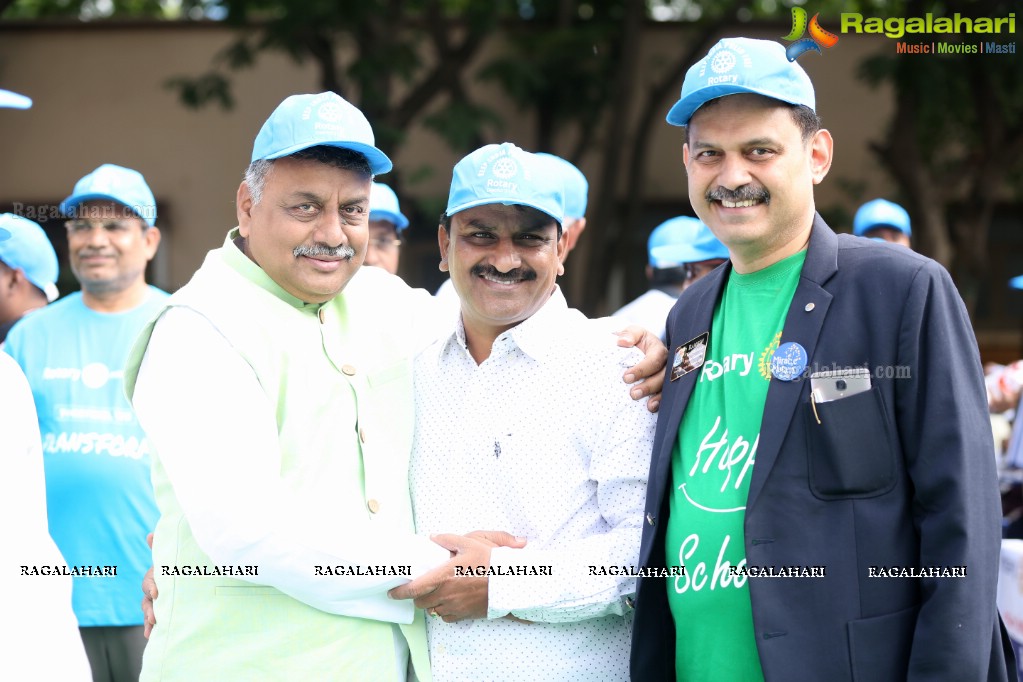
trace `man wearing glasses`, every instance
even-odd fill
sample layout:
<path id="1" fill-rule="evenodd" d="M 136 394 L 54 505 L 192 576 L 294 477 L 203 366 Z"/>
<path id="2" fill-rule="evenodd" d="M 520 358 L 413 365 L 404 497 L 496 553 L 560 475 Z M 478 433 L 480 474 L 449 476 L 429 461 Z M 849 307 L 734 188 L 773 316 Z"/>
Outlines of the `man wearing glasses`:
<path id="1" fill-rule="evenodd" d="M 684 290 L 727 260 L 729 256 L 727 249 L 700 220 L 686 216 L 679 216 L 663 222 L 652 231 L 648 239 L 648 262 L 646 274 L 651 286 L 650 290 L 615 312 L 612 316 L 630 324 L 636 324 L 659 333 L 663 342 L 665 335 L 665 323 L 668 313 Z"/>
<path id="2" fill-rule="evenodd" d="M 155 525 L 158 516 L 150 480 L 150 447 L 123 394 L 122 376 L 129 349 L 138 331 L 160 309 L 167 294 L 145 283 L 145 266 L 154 257 L 160 241 L 154 196 L 139 172 L 107 163 L 81 179 L 60 208 L 65 215 L 71 267 L 82 289 L 24 318 L 9 333 L 4 350 L 16 360 L 28 378 L 35 401 L 42 441 L 50 533 L 63 555 L 73 579 L 72 603 L 95 680 L 138 680 L 145 641 L 137 588 L 151 560 L 145 537 Z"/>
<path id="3" fill-rule="evenodd" d="M 397 275 L 400 255 L 401 234 L 409 226 L 409 221 L 400 211 L 398 199 L 394 191 L 385 184 L 373 182 L 370 195 L 370 212 L 368 224 L 369 238 L 364 264 L 382 268 L 391 274 Z"/>

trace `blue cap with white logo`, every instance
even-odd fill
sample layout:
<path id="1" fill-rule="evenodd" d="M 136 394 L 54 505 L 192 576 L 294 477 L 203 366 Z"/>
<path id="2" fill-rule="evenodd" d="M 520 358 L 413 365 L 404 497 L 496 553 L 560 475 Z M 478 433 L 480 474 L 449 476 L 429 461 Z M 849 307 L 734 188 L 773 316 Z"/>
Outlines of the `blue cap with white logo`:
<path id="1" fill-rule="evenodd" d="M 30 98 L 11 91 L 0 89 L 0 108 L 6 108 L 27 109 L 32 107 L 32 101 Z"/>
<path id="2" fill-rule="evenodd" d="M 706 56 L 689 69 L 683 83 L 680 99 L 671 109 L 666 117 L 667 123 L 678 126 L 686 126 L 697 109 L 708 101 L 734 94 L 755 94 L 796 105 L 804 105 L 815 111 L 815 97 L 813 85 L 805 71 L 797 63 L 788 61 L 783 46 L 773 41 L 744 38 L 724 38 L 713 46 Z"/>
<path id="3" fill-rule="evenodd" d="M 564 222 L 565 208 L 563 174 L 556 171 L 550 162 L 511 143 L 506 142 L 501 144 L 490 144 L 476 150 L 458 162 L 454 168 L 446 211 L 447 217 L 473 207 L 489 204 L 522 205 L 532 207 L 554 218 L 560 224 Z"/>
<path id="4" fill-rule="evenodd" d="M 109 200 L 126 206 L 152 227 L 157 217 L 155 197 L 140 172 L 113 164 L 104 164 L 79 180 L 75 185 L 72 193 L 60 205 L 61 212 L 70 217 L 89 217 L 77 216 L 78 208 L 82 203 L 93 200 Z"/>
<path id="5" fill-rule="evenodd" d="M 370 208 L 369 221 L 381 220 L 393 223 L 397 231 L 402 231 L 409 225 L 409 221 L 400 211 L 398 198 L 394 191 L 387 185 L 374 182 L 371 189 L 370 200 Z"/>
<path id="6" fill-rule="evenodd" d="M 854 219 L 854 235 L 861 236 L 870 229 L 889 227 L 897 230 L 911 237 L 910 218 L 908 212 L 898 204 L 882 199 L 875 199 L 864 204 L 858 209 Z"/>
<path id="7" fill-rule="evenodd" d="M 653 230 L 648 240 L 648 260 L 651 267 L 661 269 L 678 267 L 684 264 L 716 259 L 729 259 L 728 249 L 718 240 L 707 226 L 696 218 L 681 216 L 667 220 Z"/>
<path id="8" fill-rule="evenodd" d="M 33 221 L 11 213 L 2 213 L 0 217 L 0 233 L 6 233 L 10 238 L 6 239 L 0 234 L 0 260 L 10 268 L 22 270 L 26 279 L 43 292 L 49 302 L 55 301 L 59 294 L 56 285 L 59 273 L 58 260 L 52 244 L 41 227 Z"/>
<path id="9" fill-rule="evenodd" d="M 393 166 L 388 157 L 375 146 L 374 134 L 369 122 L 360 110 L 334 92 L 288 96 L 274 111 L 261 128 L 255 140 L 251 160 L 274 159 L 290 155 L 308 148 L 322 145 L 343 148 L 358 152 L 365 156 L 373 174 L 387 173 Z"/>
<path id="10" fill-rule="evenodd" d="M 570 162 L 556 155 L 541 152 L 535 155 L 552 162 L 563 175 L 565 190 L 565 220 L 579 219 L 585 216 L 588 200 L 588 182 L 583 172 Z"/>

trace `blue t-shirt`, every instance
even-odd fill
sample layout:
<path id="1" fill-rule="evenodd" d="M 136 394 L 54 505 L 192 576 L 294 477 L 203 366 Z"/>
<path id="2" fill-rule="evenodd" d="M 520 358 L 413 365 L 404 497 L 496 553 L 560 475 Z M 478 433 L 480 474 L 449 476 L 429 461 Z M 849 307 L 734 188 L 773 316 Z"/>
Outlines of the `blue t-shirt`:
<path id="1" fill-rule="evenodd" d="M 151 286 L 145 303 L 123 313 L 100 313 L 87 307 L 78 292 L 23 317 L 9 332 L 4 349 L 22 366 L 33 392 L 42 436 L 49 530 L 71 571 L 87 574 L 73 577 L 73 608 L 80 626 L 122 626 L 143 624 L 139 598 L 142 579 L 152 560 L 145 536 L 154 529 L 158 516 L 150 476 L 150 448 L 122 389 L 123 368 L 137 333 L 162 307 L 167 294 Z"/>

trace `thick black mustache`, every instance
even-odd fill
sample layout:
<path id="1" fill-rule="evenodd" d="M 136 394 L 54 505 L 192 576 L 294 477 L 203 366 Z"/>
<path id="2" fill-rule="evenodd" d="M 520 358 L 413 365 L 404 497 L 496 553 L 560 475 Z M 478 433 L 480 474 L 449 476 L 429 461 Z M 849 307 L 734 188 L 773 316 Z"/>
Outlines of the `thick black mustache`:
<path id="1" fill-rule="evenodd" d="M 488 276 L 494 278 L 509 280 L 532 281 L 537 279 L 537 275 L 535 271 L 531 269 L 517 268 L 507 272 L 500 272 L 493 265 L 477 264 L 472 267 L 470 273 L 474 276 Z"/>
<path id="2" fill-rule="evenodd" d="M 731 202 L 738 202 L 751 200 L 756 201 L 770 202 L 770 192 L 763 187 L 751 185 L 743 185 L 734 190 L 730 190 L 720 186 L 708 192 L 705 197 L 708 202 L 727 200 Z"/>
<path id="3" fill-rule="evenodd" d="M 306 256 L 309 257 L 324 256 L 341 258 L 349 260 L 354 257 L 355 253 L 354 249 L 347 245 L 340 245 L 336 247 L 331 247 L 324 244 L 317 244 L 313 246 L 307 246 L 303 245 L 295 248 L 293 252 L 294 257 Z"/>

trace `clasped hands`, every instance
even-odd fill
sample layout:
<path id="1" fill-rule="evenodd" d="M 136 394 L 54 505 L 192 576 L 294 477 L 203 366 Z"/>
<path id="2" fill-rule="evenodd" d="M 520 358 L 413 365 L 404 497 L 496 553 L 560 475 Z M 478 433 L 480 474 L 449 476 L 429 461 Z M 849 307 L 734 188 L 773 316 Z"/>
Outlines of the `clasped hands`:
<path id="1" fill-rule="evenodd" d="M 431 616 L 440 617 L 447 623 L 468 619 L 486 619 L 488 611 L 488 592 L 489 580 L 486 573 L 489 568 L 492 548 L 500 546 L 522 548 L 527 542 L 504 531 L 474 531 L 464 536 L 448 534 L 432 536 L 432 540 L 452 553 L 448 562 L 424 574 L 411 582 L 388 591 L 392 599 L 413 599 L 416 607 L 426 609 Z M 144 577 L 142 608 L 144 615 L 144 635 L 148 639 L 156 622 L 153 601 L 159 596 L 152 566 Z M 146 542 L 152 547 L 153 537 L 150 532 Z M 505 618 L 526 622 L 508 614 Z"/>
<path id="2" fill-rule="evenodd" d="M 390 590 L 387 594 L 394 599 L 413 599 L 416 607 L 425 609 L 430 617 L 439 617 L 449 623 L 470 619 L 486 619 L 488 611 L 489 580 L 488 575 L 492 548 L 502 546 L 522 549 L 527 541 L 502 531 L 474 531 L 465 535 L 443 534 L 431 536 L 432 540 L 452 553 L 449 561 L 406 584 Z M 509 614 L 506 618 L 522 621 Z"/>

